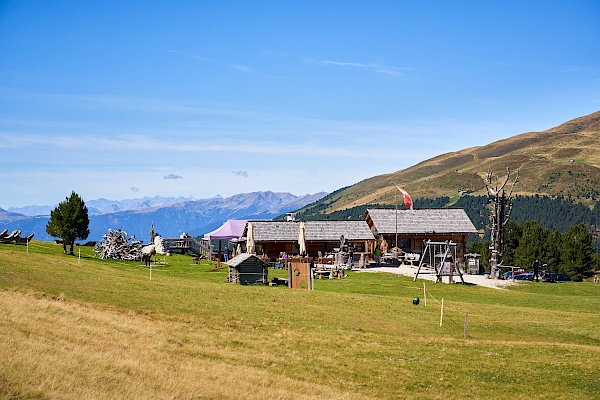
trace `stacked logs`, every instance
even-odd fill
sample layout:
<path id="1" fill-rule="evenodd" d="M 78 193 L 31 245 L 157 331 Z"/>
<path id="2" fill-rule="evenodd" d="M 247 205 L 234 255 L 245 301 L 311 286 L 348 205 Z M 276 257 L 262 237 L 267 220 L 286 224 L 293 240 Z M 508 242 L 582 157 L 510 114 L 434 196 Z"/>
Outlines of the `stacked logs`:
<path id="1" fill-rule="evenodd" d="M 110 228 L 108 232 L 104 235 L 102 240 L 98 242 L 94 248 L 94 252 L 98 253 L 100 259 L 108 259 L 134 261 L 140 259 L 143 245 L 142 241 L 135 240 L 135 237 L 128 237 L 127 233 L 119 229 L 113 231 Z"/>

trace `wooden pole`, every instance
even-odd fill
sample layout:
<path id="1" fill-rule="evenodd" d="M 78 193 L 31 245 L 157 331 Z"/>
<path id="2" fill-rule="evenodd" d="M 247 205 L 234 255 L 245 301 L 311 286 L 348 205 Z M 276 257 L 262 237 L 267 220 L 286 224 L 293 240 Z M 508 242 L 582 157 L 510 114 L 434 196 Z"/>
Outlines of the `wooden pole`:
<path id="1" fill-rule="evenodd" d="M 397 191 L 395 191 L 395 244 L 396 250 L 398 247 L 398 210 Z"/>
<path id="2" fill-rule="evenodd" d="M 441 303 L 440 320 L 440 327 L 442 327 L 443 323 L 443 317 L 444 303 L 444 299 L 443 297 Z"/>
<path id="3" fill-rule="evenodd" d="M 78 265 L 80 264 L 80 260 L 81 256 L 80 255 L 81 251 L 79 247 L 78 252 Z"/>

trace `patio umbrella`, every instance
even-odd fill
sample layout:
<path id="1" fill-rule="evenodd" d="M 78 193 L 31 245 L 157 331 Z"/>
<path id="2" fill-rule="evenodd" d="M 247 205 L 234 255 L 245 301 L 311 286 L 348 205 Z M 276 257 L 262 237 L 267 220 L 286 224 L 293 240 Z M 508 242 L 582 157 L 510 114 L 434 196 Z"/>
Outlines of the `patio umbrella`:
<path id="1" fill-rule="evenodd" d="M 386 240 L 381 235 L 381 248 L 383 253 L 386 253 L 388 249 L 388 244 Z"/>
<path id="2" fill-rule="evenodd" d="M 299 252 L 301 256 L 305 255 L 306 253 L 306 230 L 304 222 L 301 222 L 299 228 L 299 237 L 298 241 L 299 247 Z"/>
<path id="3" fill-rule="evenodd" d="M 247 223 L 247 248 L 246 253 L 250 254 L 254 254 L 255 252 L 255 245 L 253 231 L 253 227 L 251 223 Z"/>

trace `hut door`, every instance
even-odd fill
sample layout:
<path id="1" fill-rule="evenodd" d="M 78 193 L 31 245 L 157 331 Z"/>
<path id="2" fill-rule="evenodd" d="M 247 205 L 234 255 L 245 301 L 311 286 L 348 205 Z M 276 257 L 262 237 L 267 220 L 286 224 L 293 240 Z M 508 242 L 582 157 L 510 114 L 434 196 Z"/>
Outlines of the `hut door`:
<path id="1" fill-rule="evenodd" d="M 310 263 L 295 262 L 291 262 L 289 268 L 289 282 L 291 282 L 291 288 L 312 290 L 312 280 L 310 268 Z"/>

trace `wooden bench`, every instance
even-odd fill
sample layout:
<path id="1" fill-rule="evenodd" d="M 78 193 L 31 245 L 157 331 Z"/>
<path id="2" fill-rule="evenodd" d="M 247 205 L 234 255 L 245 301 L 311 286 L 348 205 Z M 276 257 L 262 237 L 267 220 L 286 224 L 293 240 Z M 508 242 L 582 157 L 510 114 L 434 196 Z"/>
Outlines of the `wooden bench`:
<path id="1" fill-rule="evenodd" d="M 206 257 L 203 255 L 195 257 L 192 258 L 194 264 L 199 264 L 200 260 L 204 259 Z"/>

